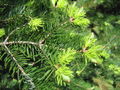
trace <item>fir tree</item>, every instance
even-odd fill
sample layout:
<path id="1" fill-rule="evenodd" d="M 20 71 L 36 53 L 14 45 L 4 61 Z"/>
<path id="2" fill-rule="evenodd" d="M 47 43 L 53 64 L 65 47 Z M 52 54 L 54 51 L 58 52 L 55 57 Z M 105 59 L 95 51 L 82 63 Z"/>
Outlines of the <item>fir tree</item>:
<path id="1" fill-rule="evenodd" d="M 115 59 L 116 53 L 110 51 L 118 46 L 119 44 L 112 45 L 111 41 L 119 35 L 119 34 L 117 30 L 113 31 L 119 24 L 119 20 L 115 22 L 115 20 L 119 18 L 119 14 L 117 17 L 110 15 L 106 18 L 106 14 L 103 15 L 98 9 L 98 5 L 104 6 L 107 0 L 51 0 L 29 0 L 31 1 L 23 0 L 4 0 L 0 2 L 0 14 L 1 12 L 0 20 L 1 24 L 0 25 L 0 59 L 3 65 L 0 65 L 2 69 L 2 73 L 4 78 L 1 77 L 1 84 L 0 82 L 1 89 L 9 88 L 13 89 L 16 86 L 15 90 L 19 89 L 20 90 L 29 90 L 27 89 L 34 90 L 55 90 L 59 88 L 63 89 L 67 88 L 68 89 L 74 89 L 76 86 L 75 90 L 96 90 L 99 88 L 102 90 L 103 87 L 108 88 L 113 88 L 112 83 L 108 84 L 107 80 L 102 83 L 103 78 L 97 78 L 102 76 L 104 74 L 103 76 L 111 80 L 111 76 L 114 75 L 117 81 L 120 71 L 118 65 L 114 63 L 119 61 L 111 61 Z M 118 33 L 118 34 L 111 38 L 109 37 L 114 33 Z M 105 75 L 105 71 L 111 74 L 109 75 Z M 7 84 L 8 79 L 11 83 Z M 88 13 L 92 12 L 94 16 Z M 95 82 L 98 86 L 94 85 Z M 89 27 L 92 25 L 93 23 L 93 27 Z M 112 32 L 110 34 L 108 30 Z M 100 36 L 96 36 L 96 32 L 98 35 Z M 113 55 L 113 58 L 109 57 Z M 118 82 L 115 86 L 117 87 Z M 112 1 L 108 3 L 113 3 Z M 112 23 L 113 20 L 115 23 Z M 109 43 L 106 42 L 109 41 Z"/>

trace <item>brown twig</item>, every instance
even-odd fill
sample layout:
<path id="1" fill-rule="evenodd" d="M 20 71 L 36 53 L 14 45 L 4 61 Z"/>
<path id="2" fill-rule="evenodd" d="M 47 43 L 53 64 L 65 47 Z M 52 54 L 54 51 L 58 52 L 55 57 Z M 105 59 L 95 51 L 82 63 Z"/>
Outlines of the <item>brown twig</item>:
<path id="1" fill-rule="evenodd" d="M 29 41 L 11 41 L 9 42 L 0 42 L 0 45 L 6 45 L 19 44 L 28 44 L 35 45 L 39 45 L 39 43 L 37 43 Z M 40 43 L 40 45 L 41 45 L 41 44 Z"/>

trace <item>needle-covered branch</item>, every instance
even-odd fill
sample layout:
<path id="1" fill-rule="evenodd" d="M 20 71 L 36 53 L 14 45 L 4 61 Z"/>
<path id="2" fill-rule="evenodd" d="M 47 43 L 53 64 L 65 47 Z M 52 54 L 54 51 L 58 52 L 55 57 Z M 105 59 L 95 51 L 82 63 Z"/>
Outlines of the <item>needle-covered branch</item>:
<path id="1" fill-rule="evenodd" d="M 29 74 L 25 73 L 24 69 L 22 67 L 18 62 L 11 52 L 8 47 L 4 44 L 4 46 L 7 51 L 10 55 L 11 57 L 18 67 L 18 68 L 21 72 L 25 78 L 28 83 L 29 81 L 29 83 L 31 87 L 30 89 L 32 90 L 36 87 L 35 86 L 32 80 L 28 75 Z"/>

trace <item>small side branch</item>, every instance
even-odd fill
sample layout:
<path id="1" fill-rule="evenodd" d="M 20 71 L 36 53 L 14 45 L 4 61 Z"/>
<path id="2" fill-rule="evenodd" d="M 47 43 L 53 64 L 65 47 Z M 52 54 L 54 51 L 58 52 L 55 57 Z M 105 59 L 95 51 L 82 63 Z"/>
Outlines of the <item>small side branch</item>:
<path id="1" fill-rule="evenodd" d="M 22 26 L 15 29 L 11 32 L 10 33 L 6 38 L 4 41 L 4 42 L 8 42 L 7 41 L 9 38 L 14 32 L 22 27 L 23 27 L 27 24 L 22 25 Z"/>
<path id="2" fill-rule="evenodd" d="M 24 76 L 26 81 L 27 81 L 30 86 L 30 88 L 28 89 L 33 90 L 35 88 L 35 84 L 33 83 L 32 78 L 31 79 L 27 73 L 25 73 L 25 72 L 21 65 L 19 64 L 17 60 L 11 52 L 7 46 L 7 45 L 18 44 L 28 44 L 40 46 L 38 45 L 44 45 L 40 42 L 41 43 L 37 43 L 28 41 L 12 41 L 8 42 L 9 37 L 17 30 L 20 29 L 20 28 L 25 26 L 27 24 L 22 25 L 22 26 L 15 29 L 11 32 L 9 34 L 4 41 L 5 42 L 0 42 L 0 45 L 4 46 L 7 51 L 10 55 L 11 57 L 18 67 L 18 68 L 21 72 L 23 76 Z"/>
<path id="3" fill-rule="evenodd" d="M 31 87 L 30 89 L 33 90 L 35 88 L 35 84 L 33 83 L 31 78 L 26 74 L 24 70 L 19 64 L 16 59 L 8 48 L 4 43 L 4 46 L 8 53 L 9 53 L 13 60 L 16 64 L 23 75 L 27 81 L 27 83 L 28 81 Z"/>
<path id="4" fill-rule="evenodd" d="M 0 42 L 0 45 L 6 45 L 19 44 L 28 44 L 35 45 L 39 45 L 39 43 L 37 43 L 29 41 L 11 41 L 9 42 Z"/>

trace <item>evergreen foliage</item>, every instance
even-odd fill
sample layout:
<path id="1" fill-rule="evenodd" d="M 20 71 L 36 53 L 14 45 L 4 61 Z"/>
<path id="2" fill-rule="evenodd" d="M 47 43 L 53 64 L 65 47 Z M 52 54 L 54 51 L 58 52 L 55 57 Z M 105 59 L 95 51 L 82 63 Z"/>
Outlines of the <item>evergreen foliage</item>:
<path id="1" fill-rule="evenodd" d="M 120 17 L 119 12 L 110 13 L 110 10 L 114 9 L 109 5 L 113 5 L 114 8 L 117 9 L 119 1 L 115 0 L 54 0 L 1 0 L 0 3 L 0 64 L 0 89 L 5 90 L 9 89 L 16 90 L 120 90 L 120 66 L 119 57 L 120 49 L 119 51 L 120 42 L 119 38 L 120 32 Z M 102 12 L 101 7 L 105 10 Z M 106 7 L 108 9 L 106 12 Z"/>

